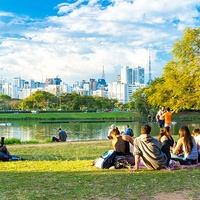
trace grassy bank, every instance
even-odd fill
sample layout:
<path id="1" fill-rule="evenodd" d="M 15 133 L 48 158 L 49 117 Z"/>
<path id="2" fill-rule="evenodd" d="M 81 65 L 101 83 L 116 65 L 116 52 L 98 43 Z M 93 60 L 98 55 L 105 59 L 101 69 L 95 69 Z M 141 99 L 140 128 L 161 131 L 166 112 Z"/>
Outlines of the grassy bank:
<path id="1" fill-rule="evenodd" d="M 45 124 L 48 120 L 50 122 L 55 120 L 60 121 L 70 122 L 71 121 L 77 121 L 86 122 L 88 123 L 92 121 L 109 121 L 109 120 L 113 121 L 113 119 L 116 121 L 135 121 L 141 120 L 146 121 L 147 119 L 147 115 L 143 115 L 139 113 L 135 112 L 85 112 L 87 113 L 81 112 L 77 112 L 79 113 L 73 112 L 74 113 L 66 112 L 60 112 L 46 113 L 42 112 L 44 113 L 37 113 L 39 114 L 31 113 L 0 113 L 0 119 L 3 123 L 3 121 L 14 120 L 45 120 Z M 173 113 L 173 120 L 176 121 L 187 121 L 200 120 L 200 112 L 180 112 L 178 113 Z"/>
<path id="2" fill-rule="evenodd" d="M 89 113 L 80 112 L 82 113 L 80 113 L 58 112 L 56 113 L 40 113 L 36 114 L 30 113 L 16 113 L 18 114 L 12 113 L 0 113 L 0 120 L 31 120 L 29 119 L 36 120 L 63 120 L 67 121 L 72 120 L 89 120 L 87 121 L 94 120 L 110 120 L 108 119 L 114 120 L 112 119 L 121 120 L 133 120 L 140 119 L 141 117 L 141 115 L 135 112 L 109 112 Z"/>
<path id="3" fill-rule="evenodd" d="M 112 149 L 110 140 L 105 141 L 85 142 L 75 142 L 46 144 L 20 145 L 15 146 L 11 145 L 7 146 L 11 153 L 27 159 L 26 161 L 8 162 L 1 162 L 0 175 L 1 180 L 0 189 L 0 199 L 5 200 L 14 199 L 32 200 L 39 199 L 43 200 L 50 199 L 54 199 L 58 200 L 65 199 L 137 199 L 154 199 L 155 195 L 163 192 L 170 193 L 176 191 L 185 191 L 188 195 L 188 199 L 196 199 L 200 196 L 199 187 L 199 169 L 185 169 L 170 171 L 151 171 L 144 169 L 135 172 L 131 172 L 127 169 L 113 170 L 100 170 L 91 165 L 92 161 L 108 149 Z"/>

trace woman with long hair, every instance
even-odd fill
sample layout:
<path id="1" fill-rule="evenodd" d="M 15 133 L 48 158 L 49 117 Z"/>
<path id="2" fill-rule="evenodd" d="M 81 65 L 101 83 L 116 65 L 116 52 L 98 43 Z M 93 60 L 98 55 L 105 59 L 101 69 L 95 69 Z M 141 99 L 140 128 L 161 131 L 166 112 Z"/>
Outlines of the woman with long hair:
<path id="1" fill-rule="evenodd" d="M 158 138 L 159 141 L 162 145 L 166 140 L 169 145 L 171 150 L 172 149 L 174 144 L 174 140 L 172 136 L 172 129 L 168 126 L 165 127 L 161 129 L 160 128 L 160 132 Z"/>
<path id="2" fill-rule="evenodd" d="M 174 145 L 174 140 L 172 136 L 170 135 L 172 135 L 172 131 L 170 127 L 168 125 L 167 127 L 161 128 L 160 131 L 158 138 L 158 139 L 161 144 L 161 151 L 163 151 L 166 155 L 168 159 L 167 164 L 168 162 L 168 166 L 171 158 L 171 156 L 170 150 L 172 150 Z"/>
<path id="3" fill-rule="evenodd" d="M 176 146 L 173 150 L 173 152 L 171 155 L 171 159 L 180 162 L 180 164 L 186 164 L 184 165 L 193 164 L 197 164 L 198 160 L 198 155 L 196 143 L 190 132 L 189 128 L 186 126 L 182 126 L 179 130 L 179 138 Z M 179 153 L 182 151 L 182 154 Z"/>

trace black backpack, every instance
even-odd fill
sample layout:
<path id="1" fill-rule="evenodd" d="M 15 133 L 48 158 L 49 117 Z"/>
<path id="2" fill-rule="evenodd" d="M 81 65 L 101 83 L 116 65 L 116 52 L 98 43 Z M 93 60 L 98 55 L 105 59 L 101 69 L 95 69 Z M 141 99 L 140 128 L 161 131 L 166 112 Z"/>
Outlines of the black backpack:
<path id="1" fill-rule="evenodd" d="M 133 131 L 134 130 L 130 129 L 130 136 L 133 137 L 134 135 Z"/>

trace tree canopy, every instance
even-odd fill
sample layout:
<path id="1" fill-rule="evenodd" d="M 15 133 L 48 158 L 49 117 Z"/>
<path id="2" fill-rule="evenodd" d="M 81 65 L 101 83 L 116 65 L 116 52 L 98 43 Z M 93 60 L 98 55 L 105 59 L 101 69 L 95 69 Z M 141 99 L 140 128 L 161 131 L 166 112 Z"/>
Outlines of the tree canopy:
<path id="1" fill-rule="evenodd" d="M 158 107 L 163 105 L 172 109 L 177 112 L 181 110 L 191 109 L 198 110 L 200 109 L 200 47 L 200 28 L 196 29 L 187 28 L 184 32 L 183 38 L 175 42 L 172 51 L 173 58 L 169 61 L 163 69 L 163 73 L 161 77 L 156 79 L 147 87 L 142 91 L 143 95 L 147 98 L 147 103 L 152 107 Z M 137 97 L 141 99 L 141 94 Z"/>
<path id="2" fill-rule="evenodd" d="M 29 97 L 22 100 L 21 101 L 21 109 L 26 110 L 34 109 L 41 110 L 41 109 L 46 110 L 56 110 L 61 109 L 59 110 L 78 111 L 91 111 L 102 110 L 113 109 L 116 105 L 120 108 L 121 108 L 121 104 L 116 104 L 118 101 L 115 99 L 109 99 L 101 97 L 96 96 L 92 96 L 80 95 L 74 92 L 70 93 L 62 93 L 62 95 L 58 97 L 48 92 L 42 91 L 38 91 L 34 93 Z"/>

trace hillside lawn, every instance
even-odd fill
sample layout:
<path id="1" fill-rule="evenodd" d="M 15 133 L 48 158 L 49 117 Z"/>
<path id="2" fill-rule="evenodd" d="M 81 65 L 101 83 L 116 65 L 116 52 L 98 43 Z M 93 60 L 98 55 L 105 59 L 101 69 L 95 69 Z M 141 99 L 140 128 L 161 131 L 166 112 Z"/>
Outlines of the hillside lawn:
<path id="1" fill-rule="evenodd" d="M 0 200 L 33 200 L 37 199 L 42 200 L 83 199 L 111 200 L 150 199 L 198 199 L 200 195 L 199 184 L 200 173 L 199 168 L 181 169 L 171 171 L 167 170 L 154 171 L 145 169 L 141 169 L 137 172 L 133 172 L 128 169 L 111 170 L 107 169 L 99 169 L 92 165 L 92 161 L 98 157 L 108 149 L 112 149 L 110 140 L 103 141 L 72 142 L 60 143 L 37 144 L 21 145 L 7 145 L 11 154 L 20 156 L 26 159 L 25 161 L 1 162 L 0 175 L 1 182 L 0 187 Z"/>

